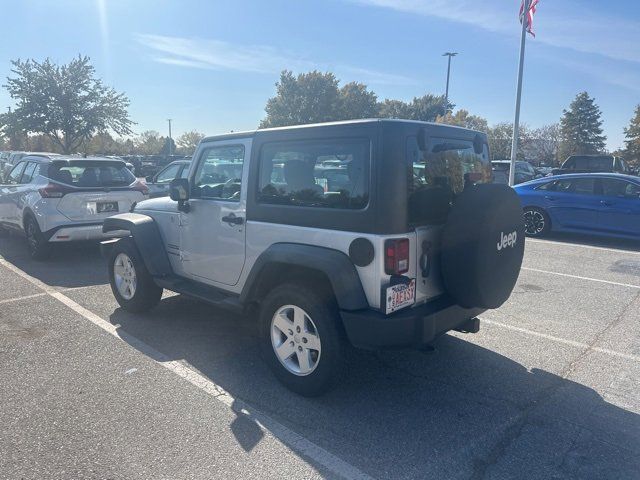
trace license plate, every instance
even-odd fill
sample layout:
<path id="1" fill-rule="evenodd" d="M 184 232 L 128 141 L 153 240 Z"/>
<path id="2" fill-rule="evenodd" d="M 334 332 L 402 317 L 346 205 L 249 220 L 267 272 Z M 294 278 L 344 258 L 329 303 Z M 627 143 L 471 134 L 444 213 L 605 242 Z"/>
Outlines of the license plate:
<path id="1" fill-rule="evenodd" d="M 118 212 L 118 203 L 116 202 L 97 202 L 96 207 L 96 209 L 97 213 Z"/>
<path id="2" fill-rule="evenodd" d="M 405 307 L 412 305 L 415 301 L 415 279 L 410 279 L 412 280 L 408 283 L 399 284 L 391 286 L 386 289 L 386 315 Z"/>

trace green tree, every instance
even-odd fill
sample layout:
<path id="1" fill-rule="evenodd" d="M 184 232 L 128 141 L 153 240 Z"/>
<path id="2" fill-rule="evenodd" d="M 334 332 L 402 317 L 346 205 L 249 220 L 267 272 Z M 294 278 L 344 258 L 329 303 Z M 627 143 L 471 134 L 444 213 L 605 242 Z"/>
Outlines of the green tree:
<path id="1" fill-rule="evenodd" d="M 492 160 L 499 160 L 510 159 L 511 155 L 511 151 L 513 134 L 513 124 L 509 122 L 503 122 L 494 125 L 487 129 L 487 134 L 489 147 Z M 525 124 L 520 124 L 519 128 L 518 149 L 516 157 L 519 160 L 525 160 L 528 149 L 531 143 L 531 135 L 529 127 Z"/>
<path id="2" fill-rule="evenodd" d="M 443 95 L 438 96 L 430 94 L 427 94 L 420 97 L 415 97 L 410 104 L 410 119 L 429 122 L 434 122 L 439 115 L 444 115 L 449 110 L 453 108 L 453 105 L 448 103 Z"/>
<path id="3" fill-rule="evenodd" d="M 260 128 L 272 127 L 323 122 L 335 120 L 341 117 L 340 93 L 338 87 L 338 81 L 333 73 L 325 73 L 314 71 L 294 76 L 292 72 L 286 70 L 281 73 L 280 79 L 276 84 L 277 93 L 275 97 L 270 98 L 267 102 L 265 110 L 267 114 L 266 118 L 260 123 Z"/>
<path id="4" fill-rule="evenodd" d="M 161 155 L 168 155 L 175 154 L 176 152 L 176 146 L 175 142 L 172 138 L 166 137 L 161 137 L 162 145 L 162 147 L 160 151 L 155 153 L 159 153 Z"/>
<path id="5" fill-rule="evenodd" d="M 628 127 L 624 128 L 625 140 L 625 148 L 624 155 L 627 160 L 637 165 L 640 163 L 640 105 L 637 105 L 633 116 Z"/>
<path id="6" fill-rule="evenodd" d="M 125 95 L 103 85 L 101 81 L 94 76 L 95 71 L 88 57 L 80 56 L 65 65 L 57 65 L 47 58 L 41 63 L 34 60 L 23 61 L 19 60 L 12 61 L 14 77 L 9 77 L 5 86 L 11 97 L 18 102 L 12 114 L 18 127 L 24 132 L 47 135 L 65 153 L 73 153 L 95 133 L 111 130 L 120 135 L 130 134 L 133 123 L 129 118 L 127 110 L 130 102 Z"/>
<path id="7" fill-rule="evenodd" d="M 6 143 L 9 150 L 19 151 L 20 150 L 28 150 L 28 137 L 22 128 L 18 123 L 18 120 L 13 111 L 9 110 L 9 112 L 4 114 L 0 114 L 0 131 L 6 138 Z"/>
<path id="8" fill-rule="evenodd" d="M 486 119 L 480 116 L 472 115 L 466 110 L 460 109 L 454 115 L 451 111 L 447 112 L 443 115 L 439 115 L 435 118 L 436 123 L 440 123 L 458 126 L 478 131 L 486 132 L 488 129 L 488 123 Z"/>
<path id="9" fill-rule="evenodd" d="M 190 155 L 194 153 L 196 148 L 199 143 L 205 136 L 205 135 L 194 130 L 192 131 L 186 132 L 177 138 L 176 142 L 179 150 L 181 154 Z"/>
<path id="10" fill-rule="evenodd" d="M 159 132 L 151 130 L 141 133 L 134 141 L 136 149 L 140 154 L 147 155 L 152 155 L 159 154 L 164 145 L 164 138 L 160 136 Z"/>
<path id="11" fill-rule="evenodd" d="M 547 165 L 558 165 L 559 161 L 558 154 L 560 142 L 560 125 L 557 123 L 542 126 L 531 131 L 527 144 L 525 154 L 526 158 L 536 160 Z"/>
<path id="12" fill-rule="evenodd" d="M 386 100 L 378 104 L 378 116 L 382 118 L 391 118 L 417 120 L 421 121 L 434 122 L 438 116 L 442 116 L 454 105 L 448 104 L 444 96 L 439 96 L 427 94 L 420 97 L 415 97 L 409 103 L 398 100 Z"/>
<path id="13" fill-rule="evenodd" d="M 344 85 L 339 91 L 340 99 L 341 119 L 346 120 L 352 119 L 373 118 L 378 116 L 378 108 L 377 95 L 368 89 L 366 85 L 356 82 L 351 82 Z"/>
<path id="14" fill-rule="evenodd" d="M 384 118 L 405 119 L 411 118 L 412 114 L 410 105 L 405 102 L 398 100 L 389 99 L 385 99 L 384 101 L 378 104 L 378 114 L 380 118 Z"/>
<path id="15" fill-rule="evenodd" d="M 563 115 L 561 119 L 560 126 L 561 139 L 560 146 L 560 158 L 563 159 L 572 154 L 593 154 L 600 153 L 604 150 L 606 138 L 603 134 L 601 115 L 601 111 L 587 92 L 580 92 L 571 103 L 568 110 L 563 110 Z"/>

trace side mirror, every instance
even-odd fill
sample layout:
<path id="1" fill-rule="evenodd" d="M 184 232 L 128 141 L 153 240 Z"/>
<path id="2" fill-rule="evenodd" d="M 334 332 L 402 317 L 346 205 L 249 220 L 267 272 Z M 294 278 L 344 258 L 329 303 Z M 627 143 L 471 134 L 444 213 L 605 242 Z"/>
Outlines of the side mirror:
<path id="1" fill-rule="evenodd" d="M 169 195 L 172 200 L 178 202 L 178 209 L 182 211 L 188 211 L 188 204 L 184 203 L 189 200 L 190 196 L 190 187 L 188 179 L 178 178 L 171 181 L 169 189 Z"/>
<path id="2" fill-rule="evenodd" d="M 155 183 L 155 177 L 154 175 L 150 175 L 145 177 L 145 181 L 149 183 Z"/>

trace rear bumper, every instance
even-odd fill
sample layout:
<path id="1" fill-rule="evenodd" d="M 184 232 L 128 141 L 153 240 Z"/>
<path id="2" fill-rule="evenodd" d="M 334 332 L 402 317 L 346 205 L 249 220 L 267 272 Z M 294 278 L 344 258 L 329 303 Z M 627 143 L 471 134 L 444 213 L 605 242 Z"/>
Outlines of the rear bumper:
<path id="1" fill-rule="evenodd" d="M 454 304 L 449 298 L 443 297 L 416 307 L 409 308 L 388 316 L 371 309 L 356 311 L 340 311 L 349 341 L 356 347 L 369 349 L 415 347 L 419 347 L 429 343 L 439 336 L 451 330 L 478 332 L 479 322 L 476 316 L 482 313 L 485 309 L 466 309 Z"/>
<path id="2" fill-rule="evenodd" d="M 115 237 L 126 236 L 130 233 L 126 231 L 114 231 L 106 234 L 102 232 L 102 223 L 97 223 L 95 224 L 71 225 L 64 225 L 48 231 L 44 233 L 49 242 L 68 242 L 77 241 L 98 240 L 102 240 Z"/>

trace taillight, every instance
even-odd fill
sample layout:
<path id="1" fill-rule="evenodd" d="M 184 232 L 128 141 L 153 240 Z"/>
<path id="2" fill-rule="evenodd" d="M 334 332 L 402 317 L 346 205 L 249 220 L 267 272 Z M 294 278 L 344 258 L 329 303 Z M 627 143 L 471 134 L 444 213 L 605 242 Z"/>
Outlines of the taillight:
<path id="1" fill-rule="evenodd" d="M 400 275 L 409 271 L 409 256 L 410 244 L 409 239 L 404 238 L 402 239 L 391 239 L 385 241 L 385 273 L 389 275 Z"/>
<path id="2" fill-rule="evenodd" d="M 63 197 L 67 193 L 72 191 L 71 189 L 61 184 L 53 182 L 51 182 L 38 190 L 42 198 L 59 198 Z"/>
<path id="3" fill-rule="evenodd" d="M 146 184 L 139 180 L 137 180 L 132 184 L 131 183 L 130 188 L 137 191 L 141 192 L 145 197 L 149 194 L 149 190 Z"/>

